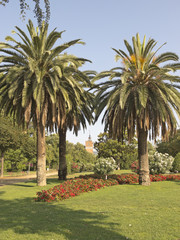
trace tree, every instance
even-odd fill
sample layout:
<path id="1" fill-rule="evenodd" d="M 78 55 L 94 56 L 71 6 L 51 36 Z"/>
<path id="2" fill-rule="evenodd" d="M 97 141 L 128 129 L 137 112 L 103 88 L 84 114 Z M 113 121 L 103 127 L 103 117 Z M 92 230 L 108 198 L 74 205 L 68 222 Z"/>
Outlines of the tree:
<path id="1" fill-rule="evenodd" d="M 66 132 L 68 128 L 71 130 L 73 129 L 74 133 L 78 136 L 78 132 L 81 128 L 85 129 L 86 127 L 86 119 L 90 125 L 92 118 L 92 110 L 91 112 L 92 106 L 92 95 L 83 89 L 83 85 L 78 85 L 81 86 L 79 97 L 77 93 L 76 94 L 74 100 L 75 105 L 73 104 L 74 106 L 71 111 L 67 113 L 66 118 L 66 119 L 63 125 L 60 125 L 59 130 L 59 170 L 58 174 L 59 178 L 65 180 L 66 178 L 67 173 L 66 152 Z M 79 75 L 78 82 L 79 82 L 83 80 Z M 87 86 L 85 87 L 90 87 L 90 83 L 89 83 L 85 85 Z M 75 101 L 79 99 L 78 98 L 81 100 L 79 101 Z"/>
<path id="2" fill-rule="evenodd" d="M 50 18 L 50 1 L 48 0 L 44 0 L 45 12 L 44 12 L 40 6 L 40 0 L 33 0 L 30 2 L 34 2 L 35 4 L 34 9 L 35 17 L 36 17 L 38 22 L 38 26 L 41 26 L 43 20 L 46 20 L 44 21 L 48 22 Z M 26 15 L 26 11 L 30 9 L 30 7 L 26 0 L 19 0 L 20 7 L 20 11 L 21 15 L 23 18 L 24 19 Z M 0 0 L 0 5 L 5 6 L 8 2 L 9 4 L 9 0 L 2 0 L 1 2 Z"/>
<path id="3" fill-rule="evenodd" d="M 115 160 L 117 164 L 120 169 L 130 169 L 131 163 L 135 161 L 137 158 L 137 144 L 135 140 L 129 144 L 125 139 L 123 142 L 119 142 L 110 138 L 108 133 L 101 133 L 98 135 L 98 139 L 97 142 L 95 142 L 94 146 L 97 151 L 99 159 L 100 158 L 107 158 L 111 157 Z"/>
<path id="4" fill-rule="evenodd" d="M 5 163 L 7 170 L 12 171 L 16 171 L 14 172 L 25 170 L 27 169 L 28 161 L 28 160 L 23 153 L 21 148 L 17 148 L 19 149 L 9 149 L 5 154 L 5 159 L 6 159 Z"/>
<path id="5" fill-rule="evenodd" d="M 19 140 L 18 137 L 19 133 L 17 128 L 14 127 L 12 121 L 7 117 L 3 117 L 1 114 L 0 117 L 0 149 L 1 155 L 0 159 L 1 165 L 1 172 L 0 177 L 3 177 L 4 167 L 4 157 L 7 150 L 11 148 L 15 148 L 18 144 Z"/>
<path id="6" fill-rule="evenodd" d="M 138 142 L 138 155 L 140 171 L 139 172 L 139 183 L 143 185 L 150 185 L 147 142 L 148 134 L 150 138 L 155 139 L 160 133 L 161 128 L 161 138 L 167 141 L 169 134 L 174 134 L 177 126 L 177 120 L 174 114 L 173 109 L 179 118 L 180 114 L 180 108 L 179 77 L 173 75 L 172 73 L 180 67 L 179 63 L 172 64 L 171 62 L 164 65 L 162 64 L 168 61 L 172 61 L 177 62 L 179 57 L 175 54 L 170 52 L 163 53 L 158 56 L 156 56 L 159 47 L 156 51 L 152 51 L 157 43 L 154 39 L 149 39 L 146 44 L 146 37 L 144 37 L 142 44 L 138 33 L 135 37 L 132 38 L 132 47 L 125 39 L 124 42 L 128 52 L 126 53 L 120 49 L 119 50 L 113 49 L 116 53 L 116 59 L 122 59 L 122 66 L 99 74 L 96 78 L 101 78 L 109 76 L 111 80 L 99 84 L 99 87 L 96 99 L 97 104 L 96 121 L 105 107 L 106 109 L 103 119 L 105 123 L 105 130 L 109 128 L 109 134 L 120 141 L 123 137 L 125 130 L 127 129 L 129 142 L 134 135 L 136 130 Z"/>
<path id="7" fill-rule="evenodd" d="M 92 165 L 94 164 L 96 157 L 94 154 L 87 152 L 84 146 L 85 145 L 83 145 L 79 143 L 73 144 L 67 141 L 66 146 L 66 154 L 68 169 L 68 171 L 70 174 L 72 169 L 73 171 L 73 168 L 78 166 L 78 169 L 75 169 L 79 172 L 80 171 L 92 171 L 93 169 Z"/>
<path id="8" fill-rule="evenodd" d="M 159 142 L 157 145 L 157 151 L 161 153 L 167 153 L 172 156 L 175 157 L 180 151 L 180 130 L 177 130 L 177 133 L 173 136 L 169 138 L 169 141 L 165 142 Z"/>
<path id="9" fill-rule="evenodd" d="M 40 29 L 35 29 L 30 19 L 27 27 L 30 37 L 30 39 L 20 28 L 16 27 L 18 36 L 21 38 L 22 42 L 19 42 L 10 36 L 6 37 L 6 41 L 10 41 L 14 43 L 14 45 L 6 43 L 0 43 L 0 52 L 5 53 L 1 58 L 0 70 L 3 74 L 0 78 L 0 95 L 1 97 L 0 106 L 4 111 L 6 115 L 10 114 L 13 115 L 17 122 L 23 126 L 28 125 L 32 118 L 33 123 L 36 128 L 37 138 L 37 183 L 40 187 L 46 185 L 46 160 L 45 137 L 45 127 L 47 123 L 48 116 L 50 116 L 50 112 L 55 110 L 54 107 L 50 109 L 58 100 L 57 96 L 58 96 L 57 92 L 60 91 L 62 99 L 68 99 L 68 93 L 66 87 L 68 87 L 62 78 L 62 69 L 65 62 L 67 63 L 69 58 L 65 53 L 63 57 L 60 56 L 64 50 L 77 43 L 81 43 L 79 39 L 54 47 L 57 40 L 60 39 L 63 32 L 57 32 L 55 28 L 48 36 L 48 24 L 43 23 Z M 59 106 L 61 103 L 59 100 Z"/>
<path id="10" fill-rule="evenodd" d="M 66 137 L 67 129 L 72 130 L 77 135 L 81 127 L 86 129 L 86 122 L 87 120 L 90 124 L 92 120 L 92 107 L 93 103 L 92 98 L 93 95 L 88 90 L 92 85 L 90 80 L 95 73 L 96 72 L 90 71 L 85 71 L 83 72 L 78 69 L 88 60 L 83 58 L 78 58 L 74 56 L 70 55 L 68 57 L 69 63 L 65 62 L 61 70 L 62 74 L 62 78 L 61 85 L 57 93 L 57 99 L 56 104 L 51 106 L 52 112 L 48 115 L 50 116 L 48 121 L 51 132 L 55 123 L 55 129 L 58 130 L 59 136 L 59 166 L 58 175 L 60 180 L 65 180 L 67 174 L 66 151 Z M 63 91 L 65 91 L 68 96 L 62 95 Z"/>
<path id="11" fill-rule="evenodd" d="M 60 124 L 58 131 L 59 133 L 59 166 L 58 175 L 60 180 L 66 180 L 67 171 L 66 154 L 66 137 L 67 129 L 73 130 L 77 136 L 77 134 L 81 127 L 86 128 L 86 120 L 90 123 L 92 119 L 92 112 L 90 107 L 92 103 L 88 101 L 88 98 L 86 98 L 87 92 L 84 91 L 83 86 L 82 86 L 81 90 L 81 94 L 80 98 L 82 102 L 76 101 L 75 97 L 76 98 L 78 98 L 78 94 L 74 95 L 74 103 L 76 103 L 72 109 L 71 111 L 66 114 L 66 119 L 65 119 L 63 124 Z"/>
<path id="12" fill-rule="evenodd" d="M 73 161 L 77 163 L 87 164 L 90 163 L 92 164 L 95 160 L 95 155 L 91 153 L 87 152 L 87 151 L 84 146 L 85 145 L 79 144 L 81 143 L 76 143 L 74 146 L 74 150 L 72 154 L 73 156 Z"/>
<path id="13" fill-rule="evenodd" d="M 20 141 L 20 149 L 22 152 L 22 153 L 27 160 L 28 162 L 28 173 L 30 170 L 32 165 L 33 169 L 36 165 L 36 154 L 37 156 L 36 147 L 36 141 L 37 141 L 34 134 L 34 131 L 32 135 L 32 129 L 27 128 L 29 129 L 27 131 L 23 131 L 21 132 L 19 137 Z"/>

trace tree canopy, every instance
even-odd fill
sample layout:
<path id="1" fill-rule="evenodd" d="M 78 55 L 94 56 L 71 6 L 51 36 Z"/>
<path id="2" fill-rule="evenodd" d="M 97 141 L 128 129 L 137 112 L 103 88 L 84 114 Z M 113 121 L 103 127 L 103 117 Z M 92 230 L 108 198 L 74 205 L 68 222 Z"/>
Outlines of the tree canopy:
<path id="1" fill-rule="evenodd" d="M 96 143 L 95 141 L 94 147 L 97 151 L 99 159 L 101 157 L 105 158 L 112 157 L 116 162 L 120 169 L 129 169 L 132 162 L 136 161 L 138 156 L 137 149 L 137 143 L 134 139 L 130 145 L 125 139 L 123 142 L 119 142 L 110 138 L 108 133 L 101 133 L 98 135 L 98 139 Z"/>
<path id="2" fill-rule="evenodd" d="M 15 127 L 14 128 L 13 122 L 7 117 L 3 117 L 1 114 L 0 116 L 0 149 L 1 153 L 6 151 L 10 148 L 15 148 L 18 144 L 20 139 L 19 138 L 20 131 Z"/>
<path id="3" fill-rule="evenodd" d="M 157 151 L 163 153 L 167 153 L 172 156 L 175 157 L 180 151 L 180 130 L 177 130 L 177 133 L 175 135 L 170 137 L 169 140 L 170 141 L 164 142 L 159 142 L 157 145 Z"/>

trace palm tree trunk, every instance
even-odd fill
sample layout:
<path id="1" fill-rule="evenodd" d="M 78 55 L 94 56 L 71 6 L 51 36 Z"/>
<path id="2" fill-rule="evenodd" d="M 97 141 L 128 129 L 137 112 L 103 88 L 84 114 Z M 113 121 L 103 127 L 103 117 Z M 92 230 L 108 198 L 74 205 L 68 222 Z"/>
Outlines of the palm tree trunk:
<path id="1" fill-rule="evenodd" d="M 41 125 L 38 121 L 37 126 L 37 185 L 40 186 L 46 186 L 46 157 L 45 140 L 45 127 Z"/>
<path id="2" fill-rule="evenodd" d="M 0 177 L 2 178 L 3 177 L 4 169 L 4 152 L 1 152 L 1 170 Z"/>
<path id="3" fill-rule="evenodd" d="M 59 167 L 58 174 L 59 180 L 66 180 L 67 172 L 66 154 L 66 127 L 62 127 L 64 128 L 59 128 Z"/>
<path id="4" fill-rule="evenodd" d="M 147 131 L 143 129 L 139 129 L 138 138 L 138 149 L 139 167 L 139 184 L 141 185 L 148 186 L 150 185 L 149 168 L 148 154 L 148 150 L 147 139 L 148 131 Z"/>

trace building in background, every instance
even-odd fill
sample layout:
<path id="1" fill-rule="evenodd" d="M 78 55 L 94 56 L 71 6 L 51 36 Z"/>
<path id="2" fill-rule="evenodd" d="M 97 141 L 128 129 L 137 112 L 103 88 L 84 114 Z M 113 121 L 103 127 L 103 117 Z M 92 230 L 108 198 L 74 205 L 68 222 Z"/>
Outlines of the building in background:
<path id="1" fill-rule="evenodd" d="M 88 152 L 93 154 L 93 143 L 91 137 L 91 135 L 89 135 L 89 137 L 87 141 L 85 141 L 85 148 L 87 152 L 88 150 Z"/>

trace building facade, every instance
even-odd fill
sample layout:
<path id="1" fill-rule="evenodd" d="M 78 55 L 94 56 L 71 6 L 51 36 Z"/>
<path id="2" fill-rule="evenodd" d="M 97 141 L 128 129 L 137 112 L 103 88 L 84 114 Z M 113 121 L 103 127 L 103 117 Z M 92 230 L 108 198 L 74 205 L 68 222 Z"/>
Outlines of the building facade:
<path id="1" fill-rule="evenodd" d="M 93 143 L 91 137 L 91 135 L 89 135 L 89 137 L 87 141 L 85 141 L 85 148 L 87 152 L 88 150 L 88 152 L 93 154 Z"/>

